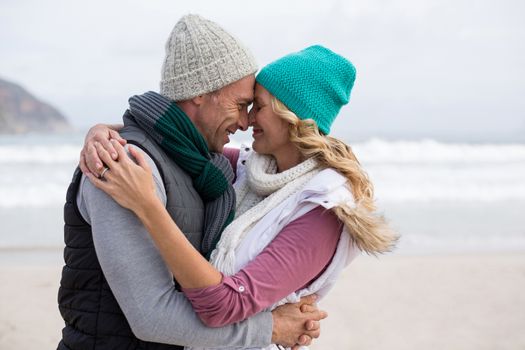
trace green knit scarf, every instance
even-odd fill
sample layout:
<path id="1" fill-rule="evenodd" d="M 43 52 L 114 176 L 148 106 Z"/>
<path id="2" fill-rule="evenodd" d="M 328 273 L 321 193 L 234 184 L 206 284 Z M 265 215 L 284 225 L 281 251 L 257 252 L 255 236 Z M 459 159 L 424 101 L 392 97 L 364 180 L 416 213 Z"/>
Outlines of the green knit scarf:
<path id="1" fill-rule="evenodd" d="M 134 96 L 129 99 L 129 114 L 136 123 L 163 148 L 173 161 L 183 169 L 192 178 L 194 187 L 205 204 L 205 217 L 203 238 L 201 246 L 201 252 L 208 257 L 217 243 L 224 228 L 233 220 L 235 213 L 235 194 L 232 184 L 234 177 L 232 168 L 226 157 L 218 153 L 210 153 L 206 142 L 187 115 L 179 108 L 175 102 L 157 93 L 151 91 L 141 95 Z"/>

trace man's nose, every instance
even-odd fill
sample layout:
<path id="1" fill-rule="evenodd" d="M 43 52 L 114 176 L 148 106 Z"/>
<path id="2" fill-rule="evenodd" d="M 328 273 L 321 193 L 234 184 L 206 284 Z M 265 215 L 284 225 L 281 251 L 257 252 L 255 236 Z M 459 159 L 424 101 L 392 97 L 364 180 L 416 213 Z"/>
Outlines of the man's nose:
<path id="1" fill-rule="evenodd" d="M 247 111 L 243 111 L 239 119 L 238 126 L 242 131 L 246 131 L 248 129 L 249 119 L 248 113 Z"/>

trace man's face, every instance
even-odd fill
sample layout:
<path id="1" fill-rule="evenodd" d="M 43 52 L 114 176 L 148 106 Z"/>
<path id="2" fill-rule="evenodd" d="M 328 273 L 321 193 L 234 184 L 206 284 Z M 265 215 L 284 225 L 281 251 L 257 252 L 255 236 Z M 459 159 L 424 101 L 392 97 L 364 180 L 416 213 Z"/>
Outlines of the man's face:
<path id="1" fill-rule="evenodd" d="M 229 135 L 234 133 L 239 129 L 246 130 L 248 126 L 248 106 L 252 103 L 254 96 L 254 89 L 255 79 L 254 75 L 250 75 L 223 88 L 217 91 L 204 96 L 203 102 L 199 107 L 199 115 L 194 121 L 197 127 L 207 142 L 210 151 L 222 153 L 225 144 L 230 141 Z"/>

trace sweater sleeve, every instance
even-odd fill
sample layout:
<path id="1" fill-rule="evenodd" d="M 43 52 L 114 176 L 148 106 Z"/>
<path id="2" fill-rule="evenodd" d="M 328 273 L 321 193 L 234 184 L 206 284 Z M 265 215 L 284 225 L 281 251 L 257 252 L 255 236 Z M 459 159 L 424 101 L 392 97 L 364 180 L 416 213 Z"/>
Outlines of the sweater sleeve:
<path id="1" fill-rule="evenodd" d="M 225 277 L 219 285 L 202 288 L 183 289 L 197 314 L 204 323 L 211 327 L 218 327 L 234 323 L 243 320 L 272 305 L 289 294 L 305 287 L 322 273 L 330 262 L 335 252 L 343 226 L 334 213 L 319 206 L 284 227 L 272 242 L 252 261 L 244 268 L 234 275 Z"/>
<path id="2" fill-rule="evenodd" d="M 110 197 L 92 185 L 88 179 L 83 177 L 77 200 L 82 216 L 91 224 L 96 253 L 105 276 L 114 295 L 129 323 L 134 334 L 140 339 L 153 342 L 200 347 L 263 347 L 271 343 L 272 329 L 273 323 L 271 313 L 262 313 L 244 322 L 219 329 L 205 327 L 196 315 L 186 297 L 175 289 L 173 277 L 145 228 L 132 212 L 120 206 Z M 153 161 L 144 153 L 153 171 L 158 194 L 165 202 L 165 194 L 161 178 Z"/>

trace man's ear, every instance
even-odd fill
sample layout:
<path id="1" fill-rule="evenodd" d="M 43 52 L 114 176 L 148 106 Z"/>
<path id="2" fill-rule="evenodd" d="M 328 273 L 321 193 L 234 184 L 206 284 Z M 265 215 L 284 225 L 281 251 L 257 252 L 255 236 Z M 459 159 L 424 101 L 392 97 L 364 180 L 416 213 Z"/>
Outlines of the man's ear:
<path id="1" fill-rule="evenodd" d="M 196 105 L 196 106 L 200 106 L 204 103 L 205 95 L 200 95 L 195 97 L 194 97 L 191 99 L 192 103 Z"/>

